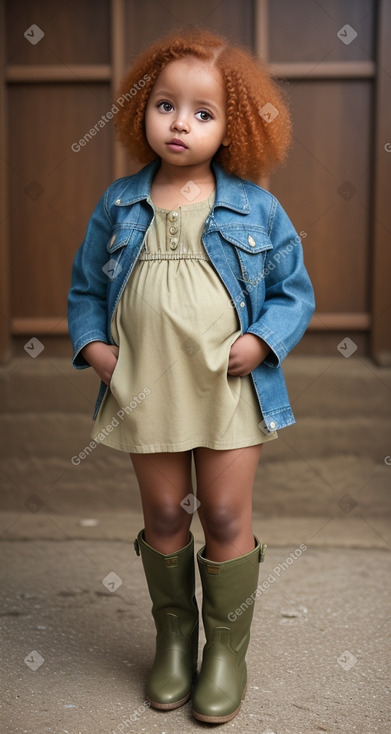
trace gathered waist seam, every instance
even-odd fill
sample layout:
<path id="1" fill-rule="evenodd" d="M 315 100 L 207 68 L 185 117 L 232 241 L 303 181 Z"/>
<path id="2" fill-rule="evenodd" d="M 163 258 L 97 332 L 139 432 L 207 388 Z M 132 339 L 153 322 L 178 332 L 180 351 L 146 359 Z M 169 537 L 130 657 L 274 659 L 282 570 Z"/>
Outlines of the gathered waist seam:
<path id="1" fill-rule="evenodd" d="M 202 260 L 209 262 L 210 260 L 208 256 L 201 253 L 141 253 L 138 259 L 141 260 L 179 260 L 183 259 Z"/>

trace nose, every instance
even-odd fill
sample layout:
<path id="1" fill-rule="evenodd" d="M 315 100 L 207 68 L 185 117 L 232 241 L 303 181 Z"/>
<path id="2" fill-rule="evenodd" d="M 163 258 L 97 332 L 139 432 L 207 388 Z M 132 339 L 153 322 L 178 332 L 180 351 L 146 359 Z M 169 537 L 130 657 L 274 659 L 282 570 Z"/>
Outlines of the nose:
<path id="1" fill-rule="evenodd" d="M 185 114 L 181 113 L 179 114 L 178 112 L 178 114 L 175 118 L 172 123 L 171 128 L 179 132 L 185 132 L 185 133 L 189 131 L 190 127 L 189 123 Z"/>

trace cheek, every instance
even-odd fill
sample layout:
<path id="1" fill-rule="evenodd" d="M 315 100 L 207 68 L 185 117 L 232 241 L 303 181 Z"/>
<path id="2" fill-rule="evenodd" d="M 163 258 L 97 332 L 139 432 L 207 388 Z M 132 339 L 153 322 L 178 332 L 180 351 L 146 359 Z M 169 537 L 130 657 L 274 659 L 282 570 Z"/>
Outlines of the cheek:
<path id="1" fill-rule="evenodd" d="M 146 136 L 148 141 L 155 138 L 159 127 L 159 119 L 157 119 L 156 115 L 153 110 L 147 110 L 145 117 L 145 126 Z"/>
<path id="2" fill-rule="evenodd" d="M 218 148 L 224 136 L 225 132 L 225 126 L 214 127 L 213 132 L 203 132 L 202 136 L 199 141 L 204 147 Z"/>
<path id="3" fill-rule="evenodd" d="M 204 129 L 199 133 L 198 138 L 198 140 L 199 144 L 206 147 L 207 146 L 213 146 L 215 140 L 218 136 L 218 135 L 215 129 L 213 130 Z"/>

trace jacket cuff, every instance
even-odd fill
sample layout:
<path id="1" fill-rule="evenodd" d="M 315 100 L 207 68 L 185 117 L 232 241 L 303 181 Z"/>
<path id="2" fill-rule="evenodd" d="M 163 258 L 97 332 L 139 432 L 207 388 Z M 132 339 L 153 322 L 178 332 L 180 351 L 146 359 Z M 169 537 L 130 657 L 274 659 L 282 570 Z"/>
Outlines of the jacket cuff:
<path id="1" fill-rule="evenodd" d="M 278 338 L 276 334 L 268 329 L 257 324 L 253 324 L 248 328 L 247 333 L 251 333 L 259 337 L 269 345 L 271 351 L 263 361 L 263 363 L 271 367 L 276 368 L 281 366 L 281 363 L 288 353 L 283 343 Z"/>
<path id="2" fill-rule="evenodd" d="M 82 349 L 88 344 L 94 341 L 100 341 L 108 344 L 107 337 L 105 333 L 96 331 L 92 332 L 89 332 L 78 340 L 74 346 L 74 354 L 72 364 L 76 369 L 84 369 L 90 367 L 90 365 L 81 354 Z"/>

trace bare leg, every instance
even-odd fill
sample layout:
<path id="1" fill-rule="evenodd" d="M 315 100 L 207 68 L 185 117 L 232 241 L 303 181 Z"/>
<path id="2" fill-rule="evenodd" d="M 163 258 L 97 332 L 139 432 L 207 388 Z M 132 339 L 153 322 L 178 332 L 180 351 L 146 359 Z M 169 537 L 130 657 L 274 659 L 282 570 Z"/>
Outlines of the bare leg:
<path id="1" fill-rule="evenodd" d="M 166 554 L 174 552 L 184 547 L 189 541 L 189 532 L 192 516 L 184 510 L 180 503 L 192 491 L 191 478 L 191 451 L 183 452 L 144 454 L 130 454 L 140 489 L 145 525 L 145 541 L 161 553 Z"/>
<path id="2" fill-rule="evenodd" d="M 262 443 L 254 446 L 237 449 L 220 451 L 201 447 L 195 449 L 194 453 L 197 481 L 197 497 L 200 503 L 198 511 L 205 535 L 206 547 L 205 555 L 207 559 L 219 562 L 232 559 L 254 550 L 254 538 L 252 530 L 252 495 L 254 479 L 262 448 Z"/>

